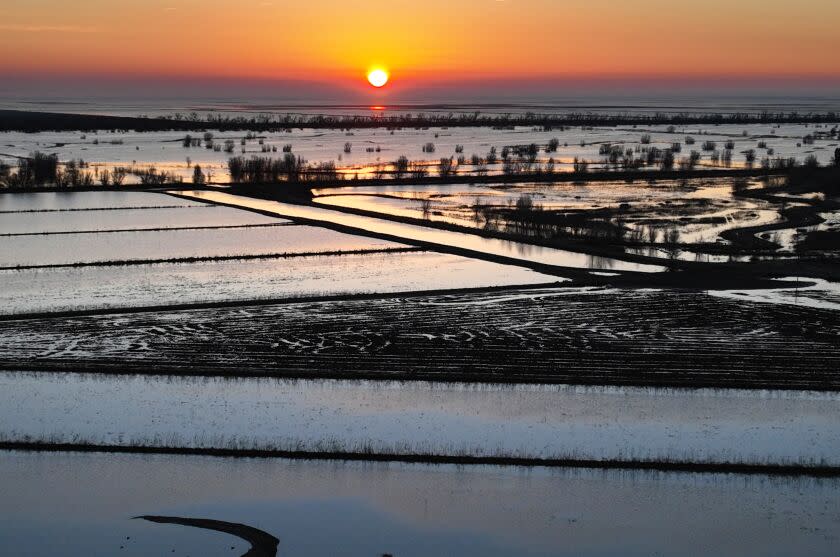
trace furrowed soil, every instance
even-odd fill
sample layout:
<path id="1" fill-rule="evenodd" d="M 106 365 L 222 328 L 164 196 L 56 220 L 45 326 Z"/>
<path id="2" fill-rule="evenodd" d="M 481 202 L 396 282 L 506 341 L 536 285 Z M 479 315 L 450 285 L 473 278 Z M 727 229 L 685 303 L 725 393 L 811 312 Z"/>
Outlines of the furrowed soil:
<path id="1" fill-rule="evenodd" d="M 570 288 L 537 289 L 299 302 L 172 311 L 33 318 L 0 322 L 0 370 L 243 376 L 313 377 L 499 382 L 525 382 L 622 385 L 840 390 L 840 311 L 728 300 L 697 292 Z"/>

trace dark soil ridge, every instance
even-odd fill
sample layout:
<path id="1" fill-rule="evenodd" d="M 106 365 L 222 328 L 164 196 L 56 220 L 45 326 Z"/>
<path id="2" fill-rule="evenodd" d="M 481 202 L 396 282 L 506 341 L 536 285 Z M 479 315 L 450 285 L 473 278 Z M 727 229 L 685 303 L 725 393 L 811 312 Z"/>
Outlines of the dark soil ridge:
<path id="1" fill-rule="evenodd" d="M 831 370 L 817 369 L 822 360 L 818 357 L 799 358 L 799 366 L 814 365 L 809 377 L 797 378 L 794 372 L 757 373 L 750 377 L 744 370 L 732 371 L 731 376 L 723 377 L 697 369 L 703 365 L 713 366 L 719 359 L 706 357 L 689 369 L 675 371 L 661 368 L 675 362 L 661 359 L 651 362 L 637 363 L 639 367 L 633 368 L 634 362 L 621 363 L 617 371 L 617 356 L 599 358 L 600 365 L 588 363 L 589 371 L 576 369 L 563 373 L 528 369 L 529 358 L 513 360 L 505 352 L 494 351 L 491 355 L 509 360 L 507 366 L 494 366 L 481 361 L 474 371 L 460 372 L 457 367 L 467 367 L 469 363 L 439 358 L 427 361 L 431 365 L 440 365 L 441 371 L 423 371 L 415 369 L 403 371 L 354 369 L 351 365 L 344 370 L 308 369 L 306 363 L 313 364 L 312 358 L 298 359 L 295 369 L 280 369 L 268 366 L 260 367 L 247 361 L 248 370 L 187 364 L 180 366 L 155 362 L 154 366 L 123 361 L 105 362 L 62 362 L 40 361 L 14 362 L 0 360 L 0 372 L 53 373 L 77 373 L 102 376 L 197 377 L 232 379 L 265 378 L 297 380 L 389 381 L 499 385 L 565 385 L 587 387 L 627 387 L 696 390 L 711 389 L 833 392 L 840 392 L 840 381 Z M 338 366 L 343 362 L 314 360 L 315 365 Z M 827 365 L 840 365 L 836 357 Z M 746 359 L 750 355 L 735 356 Z M 514 372 L 515 363 L 520 371 Z"/>
<path id="2" fill-rule="evenodd" d="M 133 518 L 161 524 L 173 524 L 215 531 L 235 536 L 244 540 L 252 546 L 242 557 L 274 557 L 277 553 L 278 539 L 264 531 L 242 524 L 206 519 L 144 515 Z"/>
<path id="3" fill-rule="evenodd" d="M 809 464 L 773 464 L 725 462 L 696 462 L 686 461 L 610 459 L 539 458 L 507 456 L 470 456 L 464 455 L 379 453 L 333 452 L 174 447 L 136 446 L 98 444 L 0 442 L 0 451 L 83 453 L 203 456 L 223 458 L 257 458 L 320 461 L 375 462 L 440 465 L 498 466 L 595 469 L 606 470 L 638 470 L 711 474 L 721 473 L 732 474 L 776 476 L 803 476 L 829 478 L 840 477 L 840 466 Z"/>
<path id="4" fill-rule="evenodd" d="M 16 237 L 39 236 L 68 235 L 125 233 L 144 232 L 194 231 L 195 230 L 227 230 L 261 228 L 270 228 L 288 226 L 294 226 L 295 224 L 290 222 L 286 223 L 281 222 L 279 223 L 232 225 L 169 227 L 129 228 L 125 229 L 79 230 L 36 232 L 10 233 L 0 233 L 0 237 Z"/>
<path id="5" fill-rule="evenodd" d="M 49 269 L 99 267 L 131 266 L 167 264 L 187 264 L 211 262 L 240 261 L 271 259 L 286 259 L 310 257 L 337 257 L 355 255 L 361 255 L 420 252 L 422 248 L 415 247 L 345 250 L 312 251 L 308 252 L 284 252 L 260 254 L 245 254 L 221 256 L 202 256 L 174 258 L 111 260 L 57 264 L 0 266 L 0 271 L 44 270 Z"/>
<path id="6" fill-rule="evenodd" d="M 49 209 L 32 209 L 0 211 L 0 214 L 20 214 L 43 213 L 89 212 L 100 211 L 112 211 L 145 210 L 176 209 L 205 208 L 205 205 L 163 205 L 159 206 L 145 206 L 123 207 L 101 207 L 79 208 Z M 44 190 L 24 190 L 31 193 L 40 192 Z M 70 190 L 63 189 L 62 191 L 74 192 L 79 191 L 74 189 Z"/>

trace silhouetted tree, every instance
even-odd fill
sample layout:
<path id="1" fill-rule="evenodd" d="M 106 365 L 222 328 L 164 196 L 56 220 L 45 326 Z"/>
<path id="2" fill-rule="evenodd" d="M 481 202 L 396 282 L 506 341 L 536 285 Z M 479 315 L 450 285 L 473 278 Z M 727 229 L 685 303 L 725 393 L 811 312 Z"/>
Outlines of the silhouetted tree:
<path id="1" fill-rule="evenodd" d="M 408 172 L 409 166 L 409 162 L 408 158 L 404 154 L 395 161 L 394 166 L 394 174 L 396 178 L 400 178 L 404 176 Z"/>
<path id="2" fill-rule="evenodd" d="M 439 175 L 442 177 L 446 177 L 450 176 L 453 172 L 453 159 L 444 157 L 440 159 L 439 166 Z"/>
<path id="3" fill-rule="evenodd" d="M 193 184 L 197 185 L 201 185 L 205 184 L 205 176 L 200 165 L 195 165 L 193 175 Z"/>

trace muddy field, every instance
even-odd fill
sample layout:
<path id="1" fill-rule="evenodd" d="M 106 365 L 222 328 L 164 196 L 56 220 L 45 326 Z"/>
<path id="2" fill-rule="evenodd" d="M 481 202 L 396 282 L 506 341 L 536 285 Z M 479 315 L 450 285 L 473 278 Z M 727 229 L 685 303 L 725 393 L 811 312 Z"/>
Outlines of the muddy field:
<path id="1" fill-rule="evenodd" d="M 0 367 L 7 370 L 52 370 L 151 373 L 243 375 L 257 374 L 296 377 L 389 378 L 633 385 L 703 386 L 835 390 L 840 388 L 840 316 L 838 312 L 785 304 L 756 303 L 692 293 L 665 291 L 554 288 L 503 292 L 330 301 L 211 309 L 0 321 Z"/>

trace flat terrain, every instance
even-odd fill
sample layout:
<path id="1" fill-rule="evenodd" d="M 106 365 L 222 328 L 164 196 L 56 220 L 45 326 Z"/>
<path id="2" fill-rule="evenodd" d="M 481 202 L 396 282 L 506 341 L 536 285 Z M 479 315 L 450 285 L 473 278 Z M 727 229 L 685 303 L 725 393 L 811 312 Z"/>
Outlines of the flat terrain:
<path id="1" fill-rule="evenodd" d="M 700 293 L 665 291 L 552 288 L 454 294 L 353 298 L 303 302 L 187 310 L 12 320 L 0 322 L 0 370 L 57 370 L 118 373 L 258 375 L 293 377 L 382 378 L 554 383 L 840 390 L 840 313 L 829 310 L 724 299 Z"/>

